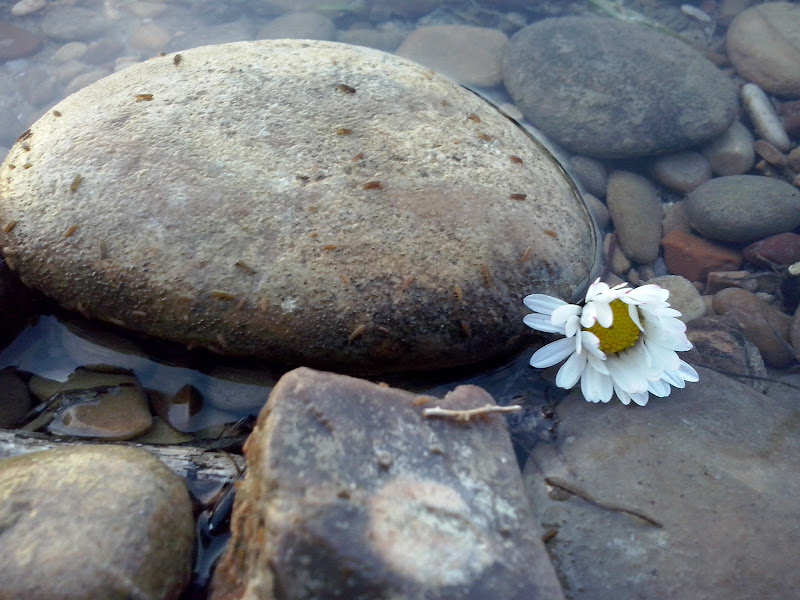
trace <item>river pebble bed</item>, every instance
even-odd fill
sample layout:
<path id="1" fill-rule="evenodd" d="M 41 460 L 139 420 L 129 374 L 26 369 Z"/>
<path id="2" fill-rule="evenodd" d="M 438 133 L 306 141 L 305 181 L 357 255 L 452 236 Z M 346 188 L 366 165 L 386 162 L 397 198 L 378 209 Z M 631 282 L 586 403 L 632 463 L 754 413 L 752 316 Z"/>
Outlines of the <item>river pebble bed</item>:
<path id="1" fill-rule="evenodd" d="M 0 303 L 5 313 L 0 331 L 0 554 L 0 598 L 296 598 L 363 597 L 446 598 L 528 597 L 534 584 L 540 598 L 735 599 L 793 597 L 798 587 L 800 400 L 800 4 L 738 0 L 395 1 L 263 0 L 21 0 L 0 6 L 0 155 L 10 154 L 2 169 Z M 49 289 L 26 272 L 30 207 L 13 186 L 34 168 L 38 120 L 61 118 L 58 102 L 116 72 L 190 68 L 198 46 L 285 38 L 338 42 L 389 52 L 445 76 L 477 94 L 460 125 L 477 136 L 446 151 L 435 144 L 417 154 L 403 153 L 403 134 L 419 135 L 396 126 L 373 143 L 401 168 L 359 181 L 359 194 L 395 193 L 385 173 L 405 173 L 404 158 L 431 159 L 419 177 L 463 186 L 466 192 L 418 202 L 420 223 L 437 225 L 420 243 L 426 271 L 413 277 L 380 270 L 383 258 L 371 240 L 344 274 L 331 271 L 331 295 L 356 304 L 368 278 L 437 309 L 408 309 L 409 329 L 436 322 L 414 348 L 434 348 L 420 359 L 389 345 L 386 323 L 332 323 L 329 345 L 312 303 L 293 321 L 275 325 L 275 335 L 335 349 L 329 357 L 292 348 L 289 361 L 227 356 L 225 330 L 211 330 L 209 343 L 196 342 L 197 326 L 180 324 L 181 335 L 150 336 L 153 318 L 142 311 L 135 323 L 102 312 L 66 273 L 56 302 L 22 286 L 14 270 L 36 289 Z M 642 407 L 589 403 L 554 386 L 557 367 L 532 369 L 529 355 L 551 337 L 531 335 L 521 322 L 523 294 L 573 290 L 579 297 L 595 273 L 608 282 L 657 283 L 668 290 L 694 348 L 681 356 L 698 369 L 700 380 Z M 436 272 L 438 237 L 455 223 L 477 230 L 481 215 L 468 209 L 522 164 L 539 163 L 486 133 L 502 112 L 547 145 L 579 187 L 590 227 L 558 212 L 574 199 L 558 179 L 559 200 L 533 222 L 530 246 L 518 227 L 497 235 L 504 272 L 479 254 L 464 267 L 444 255 Z M 522 404 L 522 413 L 449 422 L 420 416 L 425 405 L 464 409 L 483 403 Z M 502 156 L 501 176 L 475 176 L 475 197 L 442 166 L 445 158 L 485 168 L 476 156 Z M 380 211 L 345 222 L 355 230 L 363 219 L 375 225 L 368 239 L 407 240 L 412 229 L 380 228 Z M 332 176 L 321 164 L 294 180 L 316 214 L 316 183 Z M 48 269 L 83 232 L 62 227 L 53 254 L 35 257 Z M 91 190 L 92 180 L 68 173 L 60 192 L 65 204 Z M 537 192 L 499 193 L 519 222 Z M 537 289 L 518 289 L 520 268 L 548 264 Z M 366 97 L 368 88 L 338 84 L 334 102 Z M 335 141 L 351 143 L 363 124 L 354 119 L 335 130 Z M 92 106 L 84 106 L 85 133 L 56 141 L 94 140 Z M 191 269 L 206 265 L 199 250 L 175 249 Z M 284 149 L 290 165 L 306 156 L 299 142 Z M 144 88 L 135 97 L 136 108 L 157 106 Z M 475 277 L 462 285 L 447 277 L 463 267 Z M 459 90 L 436 106 L 445 112 L 462 101 Z M 251 278 L 260 266 L 250 259 L 234 272 Z M 359 361 L 380 374 L 357 381 Z M 180 172 L 181 155 L 176 153 L 162 173 Z M 402 107 L 396 80 L 383 86 Z M 343 249 L 329 243 L 321 252 L 330 257 Z M 232 301 L 214 288 L 211 303 Z M 481 308 L 461 313 L 477 297 Z M 325 375 L 300 365 L 341 372 Z M 503 565 L 503 553 L 520 553 Z"/>

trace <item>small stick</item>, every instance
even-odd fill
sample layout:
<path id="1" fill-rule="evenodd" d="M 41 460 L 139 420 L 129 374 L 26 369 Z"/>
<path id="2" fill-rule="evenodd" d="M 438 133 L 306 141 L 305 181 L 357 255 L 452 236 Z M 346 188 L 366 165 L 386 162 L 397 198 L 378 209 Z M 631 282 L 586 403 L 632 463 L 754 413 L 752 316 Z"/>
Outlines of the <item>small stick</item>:
<path id="1" fill-rule="evenodd" d="M 494 413 L 508 413 L 522 410 L 522 406 L 518 404 L 505 406 L 500 406 L 487 404 L 483 406 L 471 409 L 461 410 L 445 409 L 438 406 L 423 409 L 422 414 L 425 417 L 436 417 L 451 418 L 457 421 L 467 422 L 473 417 L 481 416 Z"/>

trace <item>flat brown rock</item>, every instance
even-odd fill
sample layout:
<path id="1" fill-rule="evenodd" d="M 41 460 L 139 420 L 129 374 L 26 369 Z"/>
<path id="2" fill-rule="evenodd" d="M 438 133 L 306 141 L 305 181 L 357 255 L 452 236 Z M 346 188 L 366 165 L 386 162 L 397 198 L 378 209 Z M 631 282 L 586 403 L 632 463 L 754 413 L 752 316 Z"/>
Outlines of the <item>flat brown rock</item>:
<path id="1" fill-rule="evenodd" d="M 494 403 L 488 393 L 474 386 L 461 386 L 441 401 L 351 378 L 302 368 L 286 374 L 276 386 L 246 446 L 248 472 L 237 491 L 232 524 L 233 537 L 215 575 L 212 597 L 217 600 L 246 598 L 250 600 L 331 598 L 374 599 L 564 599 L 525 498 L 503 416 L 494 415 L 463 422 L 422 416 L 423 407 L 438 404 L 445 408 L 467 409 Z"/>
<path id="2" fill-rule="evenodd" d="M 574 185 L 554 159 L 515 124 L 483 100 L 424 67 L 376 50 L 320 41 L 266 40 L 202 47 L 149 60 L 98 81 L 62 101 L 22 135 L 0 170 L 0 242 L 7 260 L 30 286 L 38 288 L 67 307 L 149 335 L 234 355 L 251 355 L 285 363 L 355 370 L 421 369 L 466 364 L 517 349 L 524 330 L 522 297 L 534 291 L 566 298 L 581 292 L 598 267 L 596 231 Z"/>

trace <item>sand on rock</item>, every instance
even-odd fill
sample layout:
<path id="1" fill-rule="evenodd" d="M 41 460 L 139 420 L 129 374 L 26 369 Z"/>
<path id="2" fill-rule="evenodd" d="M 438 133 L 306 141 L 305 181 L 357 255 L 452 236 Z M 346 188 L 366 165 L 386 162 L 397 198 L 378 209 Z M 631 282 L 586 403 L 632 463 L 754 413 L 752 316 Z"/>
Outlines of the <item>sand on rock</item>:
<path id="1" fill-rule="evenodd" d="M 250 355 L 291 364 L 379 371 L 464 365 L 517 349 L 524 333 L 522 297 L 535 291 L 569 299 L 580 295 L 598 267 L 596 230 L 575 186 L 557 162 L 523 130 L 480 98 L 415 63 L 375 50 L 322 41 L 268 40 L 203 47 L 155 58 L 100 80 L 62 101 L 21 136 L 0 169 L 0 239 L 6 259 L 28 285 L 38 288 L 70 309 L 153 336 L 234 355 Z"/>

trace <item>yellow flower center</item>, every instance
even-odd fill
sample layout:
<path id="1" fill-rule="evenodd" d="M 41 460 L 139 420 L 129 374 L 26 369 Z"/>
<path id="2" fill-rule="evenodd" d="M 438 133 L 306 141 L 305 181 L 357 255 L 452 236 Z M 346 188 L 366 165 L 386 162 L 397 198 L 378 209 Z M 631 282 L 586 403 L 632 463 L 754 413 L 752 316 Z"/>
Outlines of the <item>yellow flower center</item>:
<path id="1" fill-rule="evenodd" d="M 607 354 L 617 353 L 632 347 L 638 339 L 641 332 L 629 315 L 627 304 L 616 298 L 609 305 L 613 314 L 613 320 L 610 328 L 602 327 L 597 321 L 593 326 L 584 329 L 598 337 L 600 350 Z"/>

